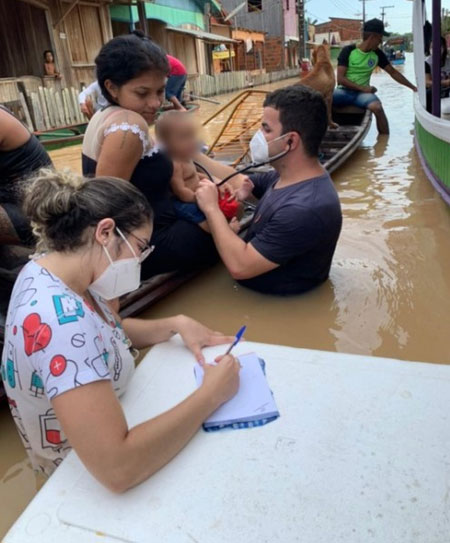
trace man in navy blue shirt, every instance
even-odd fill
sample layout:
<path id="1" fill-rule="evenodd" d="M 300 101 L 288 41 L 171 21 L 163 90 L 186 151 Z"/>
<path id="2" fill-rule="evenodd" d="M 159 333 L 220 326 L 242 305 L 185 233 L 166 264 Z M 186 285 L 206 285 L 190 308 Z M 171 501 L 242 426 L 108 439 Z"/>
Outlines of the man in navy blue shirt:
<path id="1" fill-rule="evenodd" d="M 218 207 L 217 186 L 208 180 L 202 180 L 195 196 L 199 205 L 206 217 L 219 254 L 232 276 L 245 286 L 264 293 L 284 295 L 296 294 L 312 289 L 327 279 L 342 223 L 342 215 L 339 199 L 331 179 L 320 163 L 318 156 L 320 144 L 327 129 L 327 109 L 322 96 L 308 87 L 292 86 L 277 90 L 268 95 L 265 101 L 261 129 L 252 142 L 252 152 L 261 159 L 266 155 L 279 157 L 271 163 L 275 171 L 251 176 L 251 180 L 239 189 L 240 197 L 244 197 L 251 191 L 260 199 L 253 221 L 243 240 L 235 234 Z M 214 173 L 218 175 L 226 173 L 216 167 Z M 213 161 L 204 162 L 207 167 L 213 168 Z"/>

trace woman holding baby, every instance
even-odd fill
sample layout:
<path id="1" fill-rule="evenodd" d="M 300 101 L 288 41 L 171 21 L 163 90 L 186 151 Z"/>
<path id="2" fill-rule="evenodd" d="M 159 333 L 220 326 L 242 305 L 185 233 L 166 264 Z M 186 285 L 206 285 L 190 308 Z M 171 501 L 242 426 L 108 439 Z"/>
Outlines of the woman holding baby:
<path id="1" fill-rule="evenodd" d="M 102 93 L 111 105 L 97 112 L 91 120 L 84 138 L 83 149 L 83 174 L 90 176 L 109 176 L 127 180 L 140 189 L 149 201 L 155 213 L 154 230 L 151 244 L 156 246 L 150 267 L 143 266 L 143 277 L 175 270 L 186 270 L 204 267 L 217 261 L 217 253 L 211 236 L 196 224 L 180 217 L 176 212 L 170 186 L 174 171 L 172 161 L 163 150 L 149 136 L 148 129 L 154 122 L 164 99 L 165 88 L 169 67 L 166 55 L 154 41 L 134 35 L 126 35 L 115 38 L 102 47 L 96 59 L 97 77 Z"/>

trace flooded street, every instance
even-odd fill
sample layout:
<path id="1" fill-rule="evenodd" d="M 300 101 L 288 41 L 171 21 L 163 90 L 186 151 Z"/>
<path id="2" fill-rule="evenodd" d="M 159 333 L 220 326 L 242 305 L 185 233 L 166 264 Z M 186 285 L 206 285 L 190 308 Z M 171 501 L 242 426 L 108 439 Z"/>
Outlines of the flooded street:
<path id="1" fill-rule="evenodd" d="M 158 304 L 148 312 L 148 316 L 160 317 L 179 312 L 187 313 L 222 330 L 232 332 L 247 323 L 247 338 L 251 340 L 301 347 L 442 363 L 450 362 L 450 349 L 447 342 L 445 329 L 450 307 L 450 211 L 431 186 L 422 171 L 413 143 L 413 96 L 410 90 L 397 84 L 385 72 L 374 74 L 372 83 L 377 87 L 390 121 L 391 136 L 378 137 L 374 122 L 361 148 L 333 176 L 343 206 L 344 223 L 329 281 L 314 291 L 297 297 L 275 298 L 252 292 L 235 284 L 221 265 L 205 273 Z M 400 67 L 410 79 L 414 80 L 412 55 L 408 55 L 405 67 Z M 215 111 L 213 106 L 202 104 L 201 110 Z"/>
<path id="2" fill-rule="evenodd" d="M 413 143 L 413 97 L 411 91 L 397 84 L 386 73 L 376 73 L 371 81 L 378 89 L 390 122 L 391 136 L 378 138 L 374 124 L 361 147 L 333 177 L 342 202 L 344 222 L 329 281 L 311 293 L 291 298 L 276 298 L 254 293 L 236 285 L 221 264 L 202 274 L 148 311 L 146 316 L 155 318 L 180 313 L 185 313 L 227 333 L 233 333 L 243 324 L 247 325 L 247 340 L 318 349 L 448 364 L 450 351 L 447 338 L 450 307 L 450 212 L 423 174 Z M 4 407 L 0 413 L 0 501 L 3 505 L 0 520 L 0 538 L 36 492 L 36 483 L 8 409 Z M 79 148 L 54 152 L 53 157 L 58 167 L 71 163 L 73 168 L 79 168 Z M 413 81 L 413 56 L 408 53 L 404 72 Z M 202 103 L 199 114 L 207 118 L 218 106 Z M 232 94 L 218 98 L 223 104 Z M 287 82 L 279 82 L 271 88 L 282 86 Z"/>

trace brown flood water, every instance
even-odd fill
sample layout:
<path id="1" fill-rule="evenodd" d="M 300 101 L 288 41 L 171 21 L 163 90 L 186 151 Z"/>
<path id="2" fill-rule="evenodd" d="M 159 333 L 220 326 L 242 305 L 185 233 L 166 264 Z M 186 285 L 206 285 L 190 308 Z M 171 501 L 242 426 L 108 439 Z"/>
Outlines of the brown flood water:
<path id="1" fill-rule="evenodd" d="M 253 293 L 235 284 L 220 264 L 207 271 L 156 305 L 145 316 L 156 318 L 183 312 L 217 329 L 232 334 L 243 324 L 248 325 L 247 340 L 317 349 L 449 364 L 450 351 L 447 335 L 447 321 L 450 311 L 450 212 L 423 174 L 413 144 L 413 108 L 411 91 L 398 85 L 382 72 L 372 77 L 390 119 L 391 136 L 379 138 L 373 125 L 363 145 L 333 177 L 342 202 L 344 222 L 329 281 L 309 294 L 290 298 L 275 298 Z M 0 538 L 35 494 L 36 483 L 8 410 L 4 408 L 0 413 L 0 503 L 4 504 L 0 518 Z M 52 153 L 57 165 L 79 169 L 79 149 Z M 199 116 L 206 119 L 217 106 L 202 103 Z M 404 69 L 408 78 L 413 79 L 412 55 L 408 55 Z M 222 103 L 234 95 L 218 97 Z M 283 86 L 288 82 L 281 82 L 268 88 Z"/>

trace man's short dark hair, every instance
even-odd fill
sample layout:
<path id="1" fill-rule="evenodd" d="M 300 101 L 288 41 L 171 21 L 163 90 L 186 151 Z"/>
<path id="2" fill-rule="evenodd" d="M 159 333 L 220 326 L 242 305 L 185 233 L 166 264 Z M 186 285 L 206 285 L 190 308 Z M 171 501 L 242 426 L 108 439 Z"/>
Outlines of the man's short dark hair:
<path id="1" fill-rule="evenodd" d="M 291 131 L 297 132 L 300 136 L 307 156 L 317 157 L 319 153 L 319 148 L 328 126 L 328 119 L 326 103 L 320 93 L 308 87 L 301 85 L 293 85 L 287 87 L 275 90 L 267 96 L 264 102 L 264 107 L 272 107 L 278 111 L 283 133 Z"/>

